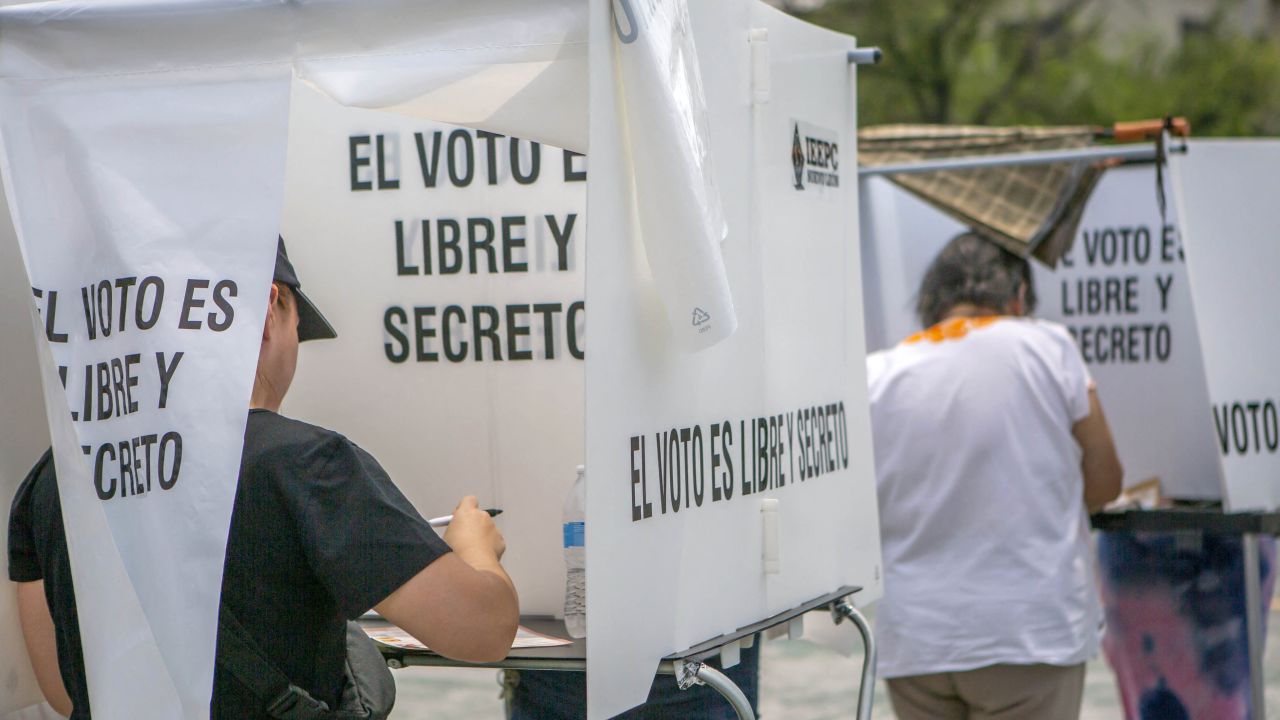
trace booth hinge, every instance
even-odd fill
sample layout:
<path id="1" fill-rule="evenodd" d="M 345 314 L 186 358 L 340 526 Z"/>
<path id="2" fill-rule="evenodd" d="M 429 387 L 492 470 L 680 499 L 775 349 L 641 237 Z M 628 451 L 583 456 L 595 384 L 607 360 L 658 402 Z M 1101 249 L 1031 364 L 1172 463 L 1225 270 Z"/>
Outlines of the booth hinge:
<path id="1" fill-rule="evenodd" d="M 698 675 L 702 668 L 702 663 L 690 661 L 679 662 L 676 668 L 675 676 L 678 686 L 682 690 L 687 690 L 696 685 L 704 684 Z"/>
<path id="2" fill-rule="evenodd" d="M 881 60 L 883 56 L 882 50 L 878 47 L 865 47 L 861 48 L 857 48 L 847 53 L 847 60 L 849 64 L 866 65 L 871 65 L 878 64 Z"/>
<path id="3" fill-rule="evenodd" d="M 767 104 L 770 100 L 771 92 L 771 67 L 768 40 L 768 28 L 754 28 L 749 31 L 748 39 L 750 47 L 752 74 L 752 93 L 753 103 L 757 105 Z"/>

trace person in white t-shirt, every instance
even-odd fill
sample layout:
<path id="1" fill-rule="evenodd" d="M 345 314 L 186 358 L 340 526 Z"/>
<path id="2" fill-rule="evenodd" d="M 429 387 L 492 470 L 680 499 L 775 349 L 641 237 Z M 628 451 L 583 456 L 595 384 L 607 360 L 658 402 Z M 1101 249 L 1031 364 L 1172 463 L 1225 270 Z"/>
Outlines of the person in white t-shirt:
<path id="1" fill-rule="evenodd" d="M 879 670 L 899 719 L 1050 720 L 1079 717 L 1086 660 L 1096 655 L 1102 619 L 1090 556 L 1087 513 L 1114 498 L 1121 488 L 1122 471 L 1102 409 L 1077 346 L 1062 325 L 1026 317 L 1034 309 L 1035 295 L 1028 263 L 974 233 L 956 236 L 933 261 L 922 282 L 917 307 L 924 330 L 867 359 L 885 574 L 885 594 L 878 611 Z"/>

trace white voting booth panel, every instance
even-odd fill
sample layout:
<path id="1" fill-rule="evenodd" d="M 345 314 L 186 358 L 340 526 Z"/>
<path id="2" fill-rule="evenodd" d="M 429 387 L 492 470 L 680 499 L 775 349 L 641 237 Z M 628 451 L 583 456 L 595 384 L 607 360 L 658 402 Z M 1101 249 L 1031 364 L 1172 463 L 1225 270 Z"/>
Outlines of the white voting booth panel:
<path id="1" fill-rule="evenodd" d="M 865 390 L 856 225 L 853 70 L 844 61 L 853 39 L 811 28 L 759 4 L 724 0 L 689 4 L 710 114 L 711 144 L 729 232 L 722 248 L 739 320 L 737 332 L 719 345 L 690 356 L 663 337 L 660 299 L 654 294 L 633 217 L 631 187 L 598 182 L 626 163 L 628 150 L 613 76 L 614 50 L 606 40 L 616 30 L 604 4 L 594 4 L 590 30 L 592 119 L 587 288 L 591 345 L 586 380 L 587 417 L 588 699 L 590 717 L 604 718 L 642 701 L 657 658 L 847 584 L 865 585 L 869 596 L 878 596 L 878 538 Z M 764 574 L 761 500 L 778 500 L 780 571 Z"/>
<path id="2" fill-rule="evenodd" d="M 878 537 L 865 391 L 857 230 L 852 39 L 809 27 L 750 0 L 644 2 L 484 0 L 420 3 L 407 0 L 271 4 L 213 0 L 176 13 L 156 2 L 58 2 L 0 9 L 0 120 L 6 186 L 38 315 L 23 307 L 35 333 L 77 589 L 99 601 L 79 608 L 95 717 L 198 718 L 207 716 L 222 555 L 276 232 L 283 231 L 306 289 L 339 328 L 339 340 L 304 345 L 288 412 L 341 430 L 376 453 L 424 514 L 443 513 L 464 492 L 505 508 L 510 562 L 527 613 L 556 611 L 560 599 L 559 506 L 586 449 L 591 717 L 605 717 L 643 701 L 657 659 L 846 585 L 863 585 L 867 601 L 879 596 Z M 38 432 L 1 457 L 9 493 L 43 444 Z M 778 542 L 765 548 L 761 499 L 777 500 Z M 582 158 L 531 140 L 584 151 L 590 139 L 591 182 L 584 211 Z M 5 408 L 4 426 L 39 417 L 29 398 Z M 416 120 L 338 107 L 393 110 Z M 27 386 L 37 383 L 26 347 Z"/>
<path id="3" fill-rule="evenodd" d="M 1280 422 L 1277 407 L 1280 397 L 1280 374 L 1276 373 L 1277 319 L 1280 315 L 1280 298 L 1275 291 L 1275 277 L 1280 264 L 1280 208 L 1275 191 L 1280 182 L 1280 140 L 1194 140 L 1185 154 L 1172 156 L 1170 162 L 1195 309 L 1195 317 L 1202 344 L 1212 416 L 1213 448 L 1220 456 L 1226 491 L 1225 500 L 1228 510 L 1275 510 L 1280 504 Z"/>
<path id="4" fill-rule="evenodd" d="M 1171 206 L 1163 222 L 1158 208 L 1155 166 L 1149 165 L 1111 169 L 1104 174 L 1083 216 L 1073 248 L 1053 271 L 1033 262 L 1039 300 L 1037 315 L 1063 323 L 1072 333 L 1093 376 L 1125 469 L 1127 485 L 1156 476 L 1165 495 L 1187 499 L 1214 499 L 1222 497 L 1222 480 L 1214 446 L 1204 368 L 1184 253 Z"/>
<path id="5" fill-rule="evenodd" d="M 1105 172 L 1082 216 L 1073 247 L 1054 270 L 1032 261 L 1038 304 L 1035 315 L 1064 324 L 1074 335 L 1095 381 L 1126 472 L 1127 484 L 1158 476 L 1165 494 L 1181 498 L 1218 498 L 1222 492 L 1199 342 L 1183 255 L 1171 208 L 1162 225 L 1157 199 L 1154 165 L 1115 168 Z M 864 272 L 867 283 L 868 327 L 881 330 L 879 335 L 869 334 L 869 346 L 889 347 L 920 327 L 914 316 L 915 296 L 927 265 L 952 236 L 964 230 L 964 226 L 884 179 L 878 178 L 864 184 L 863 248 L 877 276 Z"/>
<path id="6" fill-rule="evenodd" d="M 560 521 L 562 504 L 583 456 L 583 386 L 586 310 L 583 293 L 586 192 L 586 158 L 559 148 L 383 112 L 345 108 L 300 83 L 294 89 L 283 232 L 305 291 L 337 329 L 339 339 L 302 344 L 297 375 L 283 409 L 285 414 L 339 430 L 373 454 L 425 517 L 448 514 L 461 495 L 476 494 L 482 506 L 504 508 L 497 522 L 509 541 L 504 563 L 518 587 L 523 614 L 560 615 L 565 593 Z"/>

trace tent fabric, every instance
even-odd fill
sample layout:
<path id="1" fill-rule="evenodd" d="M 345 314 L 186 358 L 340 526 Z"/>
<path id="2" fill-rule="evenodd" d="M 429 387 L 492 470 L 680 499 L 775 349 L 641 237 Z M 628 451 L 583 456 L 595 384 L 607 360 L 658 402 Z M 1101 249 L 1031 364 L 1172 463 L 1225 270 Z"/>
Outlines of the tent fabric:
<path id="1" fill-rule="evenodd" d="M 343 105 L 383 110 L 518 136 L 585 153 L 587 106 L 586 28 L 589 5 L 583 0 L 434 0 L 362 0 L 358 2 L 319 0 L 265 3 L 258 0 L 62 0 L 9 6 L 1 9 L 0 79 L 33 87 L 57 81 L 101 81 L 104 77 L 133 78 L 142 86 L 155 73 L 181 74 L 192 83 L 214 69 L 228 70 L 291 64 L 298 77 Z"/>
<path id="2" fill-rule="evenodd" d="M 1018 255 L 1035 257 L 1051 267 L 1070 249 L 1085 205 L 1104 169 L 1098 164 L 1081 161 L 887 175 L 892 181 Z M 887 125 L 861 129 L 859 133 L 859 164 L 868 167 L 966 157 L 1084 148 L 1093 144 L 1096 130 L 1088 126 L 1046 127 L 1002 127 L 927 125 Z"/>

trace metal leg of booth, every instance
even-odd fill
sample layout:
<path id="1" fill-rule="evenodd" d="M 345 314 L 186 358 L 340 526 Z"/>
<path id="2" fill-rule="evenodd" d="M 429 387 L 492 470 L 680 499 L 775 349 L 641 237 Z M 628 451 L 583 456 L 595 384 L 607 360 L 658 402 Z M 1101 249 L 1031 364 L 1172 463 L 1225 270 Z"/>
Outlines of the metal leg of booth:
<path id="1" fill-rule="evenodd" d="M 742 690 L 729 678 L 719 670 L 702 662 L 685 662 L 677 669 L 676 678 L 682 689 L 687 689 L 694 684 L 701 683 L 709 686 L 726 698 L 737 713 L 740 720 L 755 720 L 755 714 L 748 700 Z"/>
<path id="2" fill-rule="evenodd" d="M 1265 683 L 1262 671 L 1263 646 L 1264 642 L 1261 591 L 1260 581 L 1261 577 L 1260 557 L 1258 535 L 1251 533 L 1242 534 L 1242 564 L 1244 575 L 1246 608 L 1245 613 L 1248 647 L 1249 673 L 1251 698 L 1251 720 L 1261 720 L 1266 717 L 1264 687 Z"/>
<path id="3" fill-rule="evenodd" d="M 875 686 L 876 644 L 870 627 L 865 618 L 847 599 L 832 606 L 833 619 L 837 624 L 846 618 L 854 624 L 861 636 L 864 644 L 864 659 L 858 698 L 857 720 L 871 720 Z"/>
<path id="4" fill-rule="evenodd" d="M 741 689 L 729 678 L 720 671 L 702 662 L 686 661 L 664 662 L 659 667 L 659 674 L 673 674 L 681 690 L 687 690 L 697 684 L 704 684 L 715 690 L 728 701 L 738 715 L 739 720 L 755 720 L 756 717 L 750 703 Z"/>

